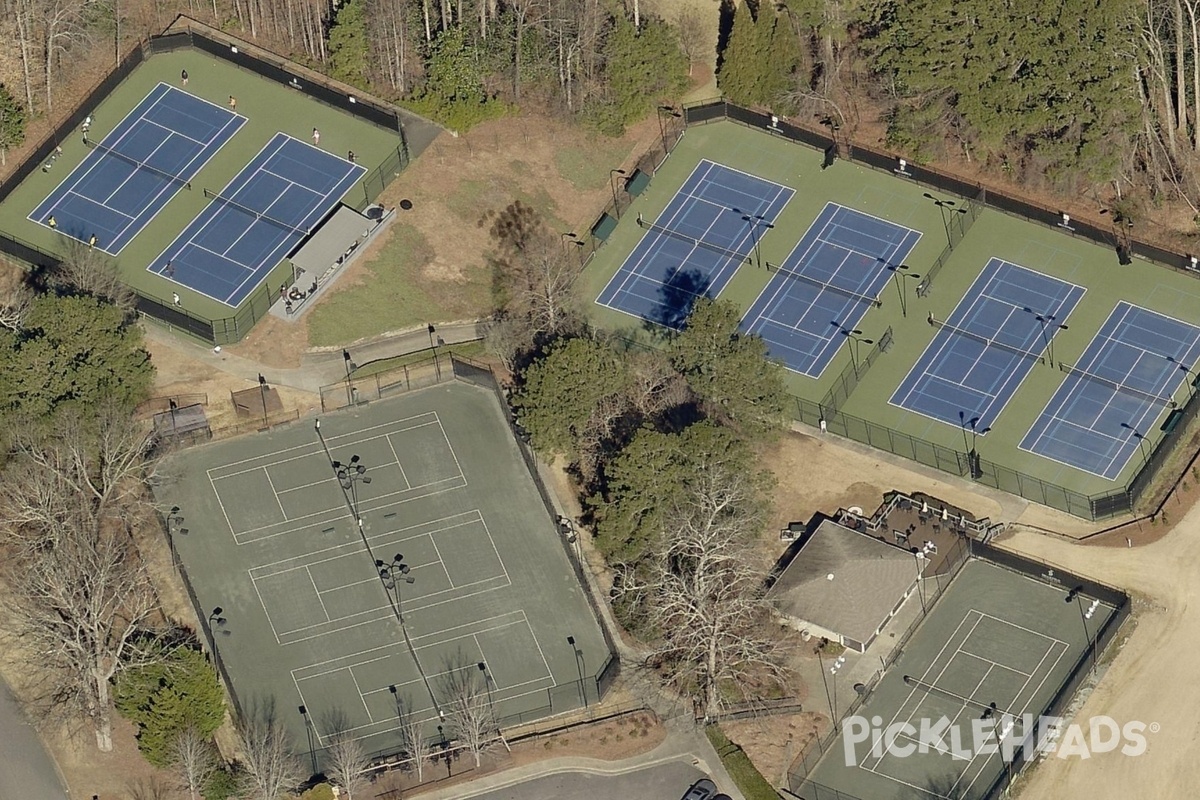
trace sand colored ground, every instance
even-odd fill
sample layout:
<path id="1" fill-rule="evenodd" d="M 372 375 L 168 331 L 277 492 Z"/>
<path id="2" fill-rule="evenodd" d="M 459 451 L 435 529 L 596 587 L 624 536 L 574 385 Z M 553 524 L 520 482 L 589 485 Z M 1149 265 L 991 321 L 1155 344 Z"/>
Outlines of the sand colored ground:
<path id="1" fill-rule="evenodd" d="M 1194 755 L 1200 731 L 1200 686 L 1194 679 L 1196 658 L 1200 657 L 1200 609 L 1196 576 L 1200 563 L 1200 510 L 1193 508 L 1167 536 L 1152 544 L 1131 548 L 1085 547 L 1026 531 L 1002 538 L 1001 545 L 1126 589 L 1135 597 L 1133 622 L 1117 641 L 1120 649 L 1075 718 L 1090 737 L 1089 718 L 1108 714 L 1121 725 L 1136 720 L 1159 729 L 1147 735 L 1148 751 L 1137 758 L 1115 753 L 1094 754 L 1090 759 L 1046 757 L 1022 781 L 1021 798 L 1088 798 L 1092 800 L 1135 798 L 1181 798 L 1195 796 L 1200 774 L 1200 761 Z"/>

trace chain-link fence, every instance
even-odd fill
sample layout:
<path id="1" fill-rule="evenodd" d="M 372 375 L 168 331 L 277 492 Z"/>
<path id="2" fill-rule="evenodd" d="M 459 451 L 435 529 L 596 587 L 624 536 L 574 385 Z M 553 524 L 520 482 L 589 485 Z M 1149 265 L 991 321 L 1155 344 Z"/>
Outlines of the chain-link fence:
<path id="1" fill-rule="evenodd" d="M 891 653 L 871 678 L 841 718 L 854 715 L 873 692 L 884 674 L 902 654 L 912 635 L 932 610 L 936 601 L 971 557 L 979 558 L 1043 582 L 1054 580 L 1068 590 L 1075 589 L 1084 595 L 1112 606 L 1116 610 L 1105 621 L 1078 658 L 1069 677 L 1047 704 L 1038 723 L 1039 727 L 1048 724 L 1047 718 L 1065 716 L 1068 707 L 1095 661 L 1117 634 L 1130 613 L 1131 607 L 1128 595 L 1117 589 L 1046 563 L 1018 555 L 967 537 L 960 537 L 948 560 L 951 569 L 943 575 L 932 576 L 937 580 L 928 589 L 926 607 L 900 637 Z M 861 800 L 856 796 L 813 781 L 810 776 L 822 758 L 835 743 L 839 728 L 836 724 L 823 735 L 810 742 L 789 769 L 788 791 L 804 800 Z M 1037 755 L 1036 742 L 1041 741 L 1045 732 L 1039 729 L 1024 747 L 1017 750 L 1012 761 L 984 795 L 984 800 L 997 800 L 1004 796 L 1010 784 L 1026 763 Z"/>
<path id="2" fill-rule="evenodd" d="M 1105 520 L 1132 512 L 1140 499 L 1154 486 L 1200 412 L 1200 402 L 1194 394 L 1168 428 L 1141 469 L 1126 486 L 1107 492 L 1086 494 L 1022 472 L 843 413 L 839 410 L 861 377 L 851 366 L 840 376 L 820 403 L 793 396 L 792 415 L 796 420 L 958 476 L 968 476 L 975 481 L 1088 520 Z M 725 119 L 827 152 L 836 147 L 837 155 L 958 198 L 942 207 L 948 244 L 917 288 L 925 294 L 951 253 L 986 207 L 1054 228 L 1103 246 L 1114 248 L 1123 259 L 1135 255 L 1200 279 L 1200 273 L 1189 269 L 1190 258 L 1133 238 L 1126 226 L 1111 231 L 1064 217 L 1062 212 L 998 192 L 925 166 L 903 162 L 895 156 L 857 145 L 852 148 L 833 141 L 827 133 L 788 122 L 773 115 L 742 108 L 718 99 L 684 106 L 685 125 L 699 125 Z M 1184 473 L 1175 476 L 1176 484 Z"/>
<path id="3" fill-rule="evenodd" d="M 810 741 L 796 758 L 789 770 L 788 779 L 790 791 L 799 793 L 802 787 L 817 786 L 807 779 L 826 752 L 833 746 L 840 730 L 840 720 L 855 715 L 872 694 L 885 673 L 903 653 L 911 637 L 924 620 L 936 607 L 937 602 L 972 555 L 970 538 L 961 535 L 946 553 L 946 558 L 938 572 L 927 575 L 921 580 L 919 588 L 921 608 L 916 617 L 898 637 L 890 653 L 857 694 L 854 700 L 839 716 L 839 720 L 824 733 Z M 821 796 L 833 797 L 840 796 L 835 793 Z M 835 791 L 819 787 L 824 791 Z M 849 799 L 850 795 L 841 795 Z"/>
<path id="4" fill-rule="evenodd" d="M 837 411 L 848 398 L 861 380 L 880 355 L 890 349 L 893 339 L 893 332 L 890 325 L 861 359 L 851 351 L 851 360 L 836 379 L 820 404 L 824 408 Z M 849 338 L 847 346 L 852 349 L 856 343 Z"/>

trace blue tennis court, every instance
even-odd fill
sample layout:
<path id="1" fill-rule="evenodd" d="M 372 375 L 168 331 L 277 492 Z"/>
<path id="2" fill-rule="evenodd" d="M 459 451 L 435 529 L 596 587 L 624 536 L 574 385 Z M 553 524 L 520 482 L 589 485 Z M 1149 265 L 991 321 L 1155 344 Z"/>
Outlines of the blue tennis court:
<path id="1" fill-rule="evenodd" d="M 279 132 L 188 226 L 147 268 L 151 271 L 229 305 L 238 306 L 280 261 L 292 253 L 366 172 L 364 168 Z"/>
<path id="2" fill-rule="evenodd" d="M 597 298 L 596 303 L 670 328 L 680 328 L 698 297 L 717 297 L 740 265 L 754 252 L 756 240 L 766 232 L 795 192 L 791 189 L 703 159 Z"/>
<path id="3" fill-rule="evenodd" d="M 95 248 L 116 256 L 193 177 L 246 122 L 245 118 L 173 87 L 160 83 L 96 145 L 76 168 L 27 218 L 86 243 L 96 236 Z"/>
<path id="4" fill-rule="evenodd" d="M 854 330 L 887 283 L 893 273 L 914 248 L 921 236 L 919 232 L 834 203 L 828 203 L 743 318 L 742 329 L 764 338 L 771 356 L 782 361 L 790 370 L 816 378 L 822 374 L 846 338 L 845 333 Z"/>
<path id="5" fill-rule="evenodd" d="M 957 427 L 971 420 L 976 431 L 982 433 L 989 428 L 1036 364 L 1044 361 L 1044 353 L 1059 326 L 1064 323 L 1086 291 L 1081 287 L 993 257 L 989 261 L 890 400 L 891 404 Z"/>
<path id="6" fill-rule="evenodd" d="M 1116 480 L 1164 411 L 1174 406 L 1174 397 L 1195 367 L 1200 354 L 1200 328 L 1122 301 L 1117 305 L 1020 444 L 1020 448 L 1110 480 Z"/>

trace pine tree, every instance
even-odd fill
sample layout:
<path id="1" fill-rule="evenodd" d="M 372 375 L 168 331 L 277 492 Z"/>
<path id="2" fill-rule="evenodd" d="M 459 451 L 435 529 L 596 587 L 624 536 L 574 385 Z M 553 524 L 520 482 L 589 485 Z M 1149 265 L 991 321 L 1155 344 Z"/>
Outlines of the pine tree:
<path id="1" fill-rule="evenodd" d="M 165 661 L 122 673 L 115 690 L 115 704 L 118 712 L 138 725 L 138 747 L 148 762 L 157 766 L 170 766 L 175 755 L 175 743 L 183 730 L 191 726 L 200 737 L 207 738 L 220 726 L 224 718 L 224 697 L 214 669 L 200 650 L 184 647 L 173 651 Z"/>
<path id="2" fill-rule="evenodd" d="M 758 80 L 755 21 L 747 3 L 741 1 L 736 8 L 729 38 L 724 51 L 721 55 L 721 61 L 718 71 L 718 85 L 725 97 L 735 104 L 751 105 L 755 104 L 755 86 Z"/>

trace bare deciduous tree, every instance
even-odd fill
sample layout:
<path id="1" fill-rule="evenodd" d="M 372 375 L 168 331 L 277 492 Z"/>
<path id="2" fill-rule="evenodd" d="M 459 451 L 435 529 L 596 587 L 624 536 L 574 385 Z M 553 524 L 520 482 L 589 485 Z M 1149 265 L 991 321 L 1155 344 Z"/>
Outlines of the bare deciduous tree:
<path id="1" fill-rule="evenodd" d="M 423 774 L 426 764 L 430 759 L 433 753 L 431 742 L 425 737 L 425 724 L 405 701 L 397 698 L 397 714 L 399 726 L 398 730 L 401 740 L 401 745 L 414 771 L 418 783 L 423 782 Z"/>
<path id="2" fill-rule="evenodd" d="M 23 326 L 25 315 L 34 298 L 34 293 L 28 282 L 26 271 L 15 265 L 8 262 L 0 262 L 0 327 L 13 331 L 19 331 Z"/>
<path id="3" fill-rule="evenodd" d="M 246 785 L 246 796 L 252 800 L 279 800 L 297 787 L 305 779 L 304 770 L 294 753 L 294 746 L 283 724 L 276 716 L 272 706 L 249 713 L 239 732 Z"/>
<path id="4" fill-rule="evenodd" d="M 99 750 L 112 749 L 110 682 L 120 670 L 144 659 L 134 643 L 135 635 L 145 630 L 157 604 L 156 595 L 130 532 L 144 509 L 144 481 L 150 469 L 147 434 L 117 408 L 100 408 L 91 419 L 79 412 L 65 415 L 54 429 L 43 432 L 30 422 L 13 431 L 13 456 L 0 483 L 0 528 L 6 545 L 4 576 L 10 599 L 7 632 L 15 639 L 16 650 L 38 660 L 30 708 L 38 719 L 49 722 L 82 717 L 92 722 Z"/>
<path id="5" fill-rule="evenodd" d="M 55 288 L 67 288 L 107 300 L 127 313 L 132 313 L 136 305 L 136 295 L 130 287 L 122 281 L 115 261 L 106 256 L 103 252 L 75 239 L 65 238 L 63 260 L 45 276 L 46 283 Z"/>
<path id="6" fill-rule="evenodd" d="M 179 732 L 172 744 L 172 766 L 180 788 L 187 792 L 190 800 L 198 800 L 208 782 L 220 767 L 220 758 L 212 741 L 201 735 L 194 726 L 188 725 Z"/>
<path id="7" fill-rule="evenodd" d="M 147 778 L 139 778 L 130 782 L 127 786 L 130 800 L 170 800 L 172 793 L 167 783 L 155 776 Z"/>
<path id="8" fill-rule="evenodd" d="M 498 726 L 491 697 L 486 683 L 487 673 L 474 664 L 466 664 L 466 657 L 461 655 L 448 662 L 443 681 L 443 696 L 448 698 L 445 706 L 452 735 L 474 759 L 476 767 L 480 766 L 482 755 L 490 750 L 500 739 Z"/>
<path id="9" fill-rule="evenodd" d="M 688 61 L 689 78 L 693 73 L 695 63 L 702 60 L 707 51 L 711 51 L 715 47 L 714 34 L 709 31 L 706 23 L 707 15 L 703 13 L 695 6 L 684 6 L 680 11 L 676 20 L 676 30 L 681 51 Z"/>
<path id="10" fill-rule="evenodd" d="M 361 741 L 354 736 L 345 714 L 338 710 L 326 722 L 326 726 L 331 732 L 326 750 L 329 760 L 327 776 L 337 785 L 348 800 L 354 800 L 367 785 L 367 774 L 372 764 L 364 750 Z"/>
<path id="11" fill-rule="evenodd" d="M 658 639 L 654 653 L 675 685 L 693 692 L 707 720 L 717 715 L 729 691 L 745 693 L 758 682 L 782 678 L 775 639 L 769 633 L 770 606 L 764 597 L 765 570 L 760 567 L 752 545 L 763 521 L 755 492 L 743 477 L 715 468 L 698 477 L 688 500 L 667 517 L 669 523 L 652 555 L 619 591 L 633 599 Z"/>
<path id="12" fill-rule="evenodd" d="M 536 210 L 518 200 L 490 218 L 492 223 L 490 233 L 499 250 L 492 258 L 496 302 L 510 323 L 523 322 L 528 345 L 535 344 L 541 336 L 559 334 L 577 329 L 580 323 L 574 287 L 579 270 L 578 240 L 560 236 L 548 227 Z"/>

